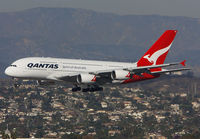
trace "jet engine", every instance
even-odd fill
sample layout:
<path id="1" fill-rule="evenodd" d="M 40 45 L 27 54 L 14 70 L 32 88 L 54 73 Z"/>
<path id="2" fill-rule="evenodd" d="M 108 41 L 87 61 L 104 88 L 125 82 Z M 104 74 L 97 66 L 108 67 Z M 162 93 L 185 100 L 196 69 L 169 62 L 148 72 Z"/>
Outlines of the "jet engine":
<path id="1" fill-rule="evenodd" d="M 91 74 L 79 74 L 77 77 L 77 82 L 80 84 L 84 84 L 91 83 L 91 84 L 96 82 L 96 76 Z"/>
<path id="2" fill-rule="evenodd" d="M 114 70 L 113 72 L 112 70 L 111 77 L 113 80 L 125 80 L 130 78 L 130 72 L 129 71 L 121 70 Z"/>

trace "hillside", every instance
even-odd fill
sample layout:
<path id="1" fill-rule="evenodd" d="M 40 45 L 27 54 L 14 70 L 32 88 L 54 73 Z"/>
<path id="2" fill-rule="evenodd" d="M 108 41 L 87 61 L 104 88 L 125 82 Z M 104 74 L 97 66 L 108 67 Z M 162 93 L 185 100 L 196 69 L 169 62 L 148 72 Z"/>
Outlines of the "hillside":
<path id="1" fill-rule="evenodd" d="M 30 56 L 41 56 L 60 57 L 71 58 L 94 59 L 122 61 L 136 61 L 166 29 L 177 29 L 179 32 L 167 59 L 167 61 L 178 61 L 183 59 L 187 59 L 189 64 L 197 66 L 200 64 L 199 56 L 200 50 L 199 44 L 200 38 L 200 21 L 199 19 L 184 17 L 172 17 L 152 15 L 151 16 L 139 15 L 129 15 L 123 16 L 107 13 L 100 13 L 88 10 L 67 8 L 36 8 L 18 12 L 6 13 L 0 13 L 0 69 L 2 72 L 7 64 L 19 58 Z"/>

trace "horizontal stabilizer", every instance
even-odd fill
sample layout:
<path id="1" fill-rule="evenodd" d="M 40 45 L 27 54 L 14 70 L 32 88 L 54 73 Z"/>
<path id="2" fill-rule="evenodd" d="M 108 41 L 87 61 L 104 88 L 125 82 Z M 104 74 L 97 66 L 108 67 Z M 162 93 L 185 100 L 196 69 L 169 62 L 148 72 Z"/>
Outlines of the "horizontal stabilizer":
<path id="1" fill-rule="evenodd" d="M 156 74 L 169 73 L 181 71 L 190 70 L 189 68 L 182 68 L 178 69 L 173 69 L 162 71 L 151 72 L 152 74 Z"/>
<path id="2" fill-rule="evenodd" d="M 186 64 L 186 60 L 183 61 L 179 63 L 183 66 L 186 66 L 185 62 Z"/>
<path id="3" fill-rule="evenodd" d="M 170 66 L 178 65 L 181 63 L 177 62 L 179 63 L 173 63 L 163 64 L 157 65 L 145 66 L 130 68 L 126 68 L 122 70 L 127 70 L 131 72 L 132 72 L 140 70 L 147 70 L 157 68 L 167 67 Z"/>

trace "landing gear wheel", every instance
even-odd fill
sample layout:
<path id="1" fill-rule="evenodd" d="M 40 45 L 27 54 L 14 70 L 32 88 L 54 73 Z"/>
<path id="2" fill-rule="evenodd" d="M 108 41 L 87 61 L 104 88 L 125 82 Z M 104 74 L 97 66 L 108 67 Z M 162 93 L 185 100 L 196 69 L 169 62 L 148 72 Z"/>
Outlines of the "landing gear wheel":
<path id="1" fill-rule="evenodd" d="M 14 85 L 13 83 L 14 88 L 18 88 L 20 85 L 15 83 Z"/>
<path id="2" fill-rule="evenodd" d="M 83 87 L 82 92 L 88 92 L 89 90 L 89 88 L 84 88 Z"/>
<path id="3" fill-rule="evenodd" d="M 97 91 L 95 90 L 97 89 L 92 87 L 88 89 L 91 93 L 92 92 Z"/>
<path id="4" fill-rule="evenodd" d="M 72 88 L 72 92 L 76 92 L 81 90 L 81 87 L 78 87 L 76 84 L 75 87 Z"/>
<path id="5" fill-rule="evenodd" d="M 103 87 L 101 87 L 94 85 L 96 86 L 91 86 L 93 87 L 89 86 L 87 88 L 83 88 L 82 91 L 83 92 L 88 92 L 88 91 L 92 92 L 99 91 L 103 91 Z"/>
<path id="6" fill-rule="evenodd" d="M 13 87 L 15 88 L 19 88 L 20 84 L 19 84 L 17 79 L 16 78 L 12 78 L 13 82 Z"/>

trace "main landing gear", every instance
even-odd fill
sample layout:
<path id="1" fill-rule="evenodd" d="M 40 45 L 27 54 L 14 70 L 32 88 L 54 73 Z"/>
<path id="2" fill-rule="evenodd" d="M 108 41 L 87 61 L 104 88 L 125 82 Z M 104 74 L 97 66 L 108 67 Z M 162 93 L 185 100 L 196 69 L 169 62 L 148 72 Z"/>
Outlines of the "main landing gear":
<path id="1" fill-rule="evenodd" d="M 103 91 L 103 87 L 100 87 L 96 85 L 90 86 L 88 84 L 87 88 L 82 88 L 82 92 L 92 92 L 99 91 Z M 81 87 L 77 86 L 76 84 L 72 89 L 72 93 L 73 92 L 81 91 Z"/>
<path id="2" fill-rule="evenodd" d="M 81 87 L 80 87 L 76 85 L 72 88 L 72 92 L 76 92 L 81 90 Z"/>
<path id="3" fill-rule="evenodd" d="M 83 92 L 92 92 L 99 91 L 103 91 L 103 87 L 96 86 L 92 86 L 92 87 L 83 88 L 82 91 Z"/>

